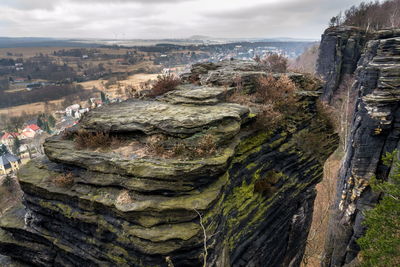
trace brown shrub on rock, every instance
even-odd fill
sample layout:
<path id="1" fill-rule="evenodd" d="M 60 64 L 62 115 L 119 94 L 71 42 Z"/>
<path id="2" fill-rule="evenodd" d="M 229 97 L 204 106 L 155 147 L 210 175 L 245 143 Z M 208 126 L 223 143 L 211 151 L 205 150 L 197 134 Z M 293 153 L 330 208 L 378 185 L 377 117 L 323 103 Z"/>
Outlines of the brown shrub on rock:
<path id="1" fill-rule="evenodd" d="M 77 149 L 108 149 L 112 147 L 119 146 L 122 142 L 122 140 L 116 137 L 112 136 L 108 133 L 104 132 L 91 132 L 84 130 L 78 130 L 75 134 L 74 136 L 75 146 Z"/>
<path id="2" fill-rule="evenodd" d="M 285 57 L 281 55 L 274 53 L 267 55 L 265 58 L 261 59 L 260 63 L 266 71 L 270 72 L 281 73 L 285 73 L 287 72 L 288 64 L 288 59 Z"/>
<path id="3" fill-rule="evenodd" d="M 154 97 L 162 95 L 166 93 L 175 89 L 181 82 L 180 78 L 174 75 L 170 74 L 166 75 L 160 75 L 155 83 L 151 89 L 147 94 L 147 96 L 152 97 Z"/>
<path id="4" fill-rule="evenodd" d="M 58 187 L 67 188 L 72 187 L 72 186 L 74 183 L 74 177 L 72 173 L 70 171 L 69 173 L 61 174 L 53 178 L 53 183 Z"/>

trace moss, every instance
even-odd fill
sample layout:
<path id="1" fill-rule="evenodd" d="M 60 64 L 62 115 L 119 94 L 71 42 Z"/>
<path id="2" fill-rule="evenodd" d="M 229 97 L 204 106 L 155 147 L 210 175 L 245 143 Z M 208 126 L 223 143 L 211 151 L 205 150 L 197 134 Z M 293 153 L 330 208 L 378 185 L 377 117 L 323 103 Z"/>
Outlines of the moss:
<path id="1" fill-rule="evenodd" d="M 271 137 L 272 133 L 273 132 L 270 131 L 266 132 L 262 132 L 255 135 L 251 137 L 247 138 L 240 143 L 237 148 L 236 152 L 238 155 L 243 154 L 255 148 L 259 147 L 263 144 Z"/>

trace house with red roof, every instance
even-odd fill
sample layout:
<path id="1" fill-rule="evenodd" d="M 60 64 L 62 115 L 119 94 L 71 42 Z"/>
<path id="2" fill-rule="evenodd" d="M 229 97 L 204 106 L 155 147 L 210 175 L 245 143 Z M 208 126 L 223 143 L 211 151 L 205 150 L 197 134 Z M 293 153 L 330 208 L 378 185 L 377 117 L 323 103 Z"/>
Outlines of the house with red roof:
<path id="1" fill-rule="evenodd" d="M 23 129 L 20 137 L 22 138 L 20 139 L 28 139 L 33 138 L 36 134 L 40 134 L 42 131 L 40 127 L 35 124 L 31 124 L 29 125 L 28 125 Z"/>
<path id="2" fill-rule="evenodd" d="M 2 136 L 1 135 L 0 142 L 3 144 L 7 146 L 11 146 L 13 143 L 15 138 L 19 137 L 20 135 L 19 133 L 7 132 Z"/>

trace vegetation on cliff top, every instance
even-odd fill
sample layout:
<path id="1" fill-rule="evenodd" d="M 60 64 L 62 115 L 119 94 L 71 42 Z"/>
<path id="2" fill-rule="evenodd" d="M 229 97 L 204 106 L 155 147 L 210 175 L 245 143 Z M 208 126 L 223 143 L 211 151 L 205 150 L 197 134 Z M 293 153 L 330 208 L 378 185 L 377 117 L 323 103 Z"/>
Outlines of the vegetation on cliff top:
<path id="1" fill-rule="evenodd" d="M 353 6 L 344 12 L 344 14 L 340 13 L 336 16 L 331 18 L 329 25 L 330 27 L 343 25 L 348 26 L 354 26 L 362 28 L 366 30 L 377 30 L 387 28 L 396 28 L 400 27 L 400 0 L 387 0 L 382 2 L 378 1 L 363 2 L 358 6 Z"/>
<path id="2" fill-rule="evenodd" d="M 371 186 L 374 191 L 383 195 L 382 199 L 376 207 L 366 212 L 364 224 L 368 227 L 365 235 L 358 240 L 361 250 L 362 261 L 361 266 L 369 267 L 376 266 L 400 266 L 400 162 L 398 158 L 398 152 L 397 150 L 392 153 L 387 153 L 383 160 L 385 165 L 392 166 L 392 171 L 389 177 L 389 181 L 383 182 L 376 179 L 371 179 Z"/>

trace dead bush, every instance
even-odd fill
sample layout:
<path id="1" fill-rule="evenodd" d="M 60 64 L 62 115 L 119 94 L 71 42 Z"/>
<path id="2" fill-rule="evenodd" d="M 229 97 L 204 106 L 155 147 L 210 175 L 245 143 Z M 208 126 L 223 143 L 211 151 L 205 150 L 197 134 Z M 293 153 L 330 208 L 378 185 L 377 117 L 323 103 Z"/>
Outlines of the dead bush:
<path id="1" fill-rule="evenodd" d="M 71 172 L 67 172 L 69 173 L 61 174 L 53 178 L 53 182 L 57 187 L 68 188 L 73 186 L 74 182 L 74 177 L 72 173 Z"/>
<path id="2" fill-rule="evenodd" d="M 163 158 L 180 158 L 189 159 L 201 157 L 210 156 L 217 152 L 217 147 L 214 139 L 212 135 L 206 134 L 196 142 L 193 144 L 190 142 L 185 140 L 169 138 L 161 135 L 154 135 L 146 138 L 146 148 L 148 154 L 157 156 Z"/>
<path id="3" fill-rule="evenodd" d="M 194 154 L 195 154 L 200 157 L 205 156 L 213 155 L 216 151 L 217 149 L 215 141 L 213 136 L 209 134 L 206 134 L 201 138 L 197 144 L 193 149 Z"/>
<path id="4" fill-rule="evenodd" d="M 103 149 L 108 149 L 112 147 L 116 147 L 121 145 L 122 144 L 122 140 L 105 132 L 91 132 L 84 130 L 79 130 L 74 134 L 74 138 L 75 146 L 78 149 L 97 149 L 99 148 L 105 150 Z"/>
<path id="5" fill-rule="evenodd" d="M 160 75 L 148 94 L 147 95 L 147 96 L 152 97 L 154 97 L 162 95 L 170 91 L 175 89 L 181 82 L 181 80 L 176 76 L 172 74 L 167 74 L 169 75 Z"/>
<path id="6" fill-rule="evenodd" d="M 281 55 L 274 53 L 268 55 L 259 61 L 261 65 L 266 71 L 270 72 L 279 73 L 286 73 L 287 71 L 288 63 L 288 59 L 285 57 Z"/>
<path id="7" fill-rule="evenodd" d="M 292 116 L 299 112 L 299 104 L 295 93 L 296 89 L 296 85 L 285 75 L 276 78 L 271 75 L 265 77 L 263 76 L 258 79 L 256 85 L 256 91 L 253 95 L 245 94 L 243 91 L 236 89 L 234 93 L 227 97 L 227 101 L 249 106 L 258 114 L 254 127 L 259 128 L 267 128 L 269 127 L 274 128 L 279 125 L 285 117 Z"/>
<path id="8" fill-rule="evenodd" d="M 296 85 L 292 82 L 288 76 L 284 75 L 277 78 L 272 77 L 274 76 L 261 77 L 258 79 L 257 88 L 255 95 L 257 102 L 261 102 L 263 104 L 261 108 L 262 108 L 264 119 L 262 120 L 269 120 L 273 126 L 280 122 L 284 117 L 292 116 L 299 112 L 298 107 L 298 100 L 295 94 L 296 89 Z"/>

